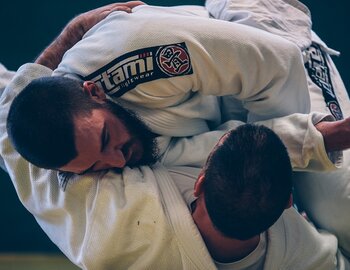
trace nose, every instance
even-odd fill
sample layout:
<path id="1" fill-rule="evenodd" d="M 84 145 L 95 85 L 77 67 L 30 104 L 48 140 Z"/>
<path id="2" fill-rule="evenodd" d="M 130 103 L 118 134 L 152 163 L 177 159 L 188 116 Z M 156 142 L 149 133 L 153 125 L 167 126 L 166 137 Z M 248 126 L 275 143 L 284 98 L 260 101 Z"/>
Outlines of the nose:
<path id="1" fill-rule="evenodd" d="M 124 155 L 121 150 L 117 149 L 119 150 L 111 151 L 105 154 L 101 163 L 103 164 L 100 166 L 104 168 L 102 169 L 119 168 L 124 168 L 126 165 L 126 161 Z"/>

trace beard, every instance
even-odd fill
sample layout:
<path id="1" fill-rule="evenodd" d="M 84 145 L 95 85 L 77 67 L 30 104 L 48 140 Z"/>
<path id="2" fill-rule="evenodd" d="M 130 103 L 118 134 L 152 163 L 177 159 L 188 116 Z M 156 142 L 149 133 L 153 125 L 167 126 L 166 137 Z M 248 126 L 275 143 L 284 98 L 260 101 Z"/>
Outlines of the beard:
<path id="1" fill-rule="evenodd" d="M 129 110 L 125 108 L 119 104 L 107 99 L 103 107 L 108 110 L 120 120 L 124 124 L 131 136 L 133 140 L 138 140 L 141 144 L 143 148 L 143 153 L 141 158 L 136 161 L 131 161 L 126 165 L 131 166 L 153 165 L 159 158 L 159 151 L 157 145 L 156 139 L 157 135 L 152 132 L 149 128 L 140 118 L 136 113 Z M 126 143 L 121 151 L 125 152 L 132 142 Z"/>

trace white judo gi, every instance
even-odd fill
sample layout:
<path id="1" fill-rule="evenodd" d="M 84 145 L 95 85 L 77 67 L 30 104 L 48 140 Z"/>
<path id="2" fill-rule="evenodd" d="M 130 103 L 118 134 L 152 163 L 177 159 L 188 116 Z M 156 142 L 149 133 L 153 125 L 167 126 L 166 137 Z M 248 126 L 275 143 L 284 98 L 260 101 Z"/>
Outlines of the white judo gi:
<path id="1" fill-rule="evenodd" d="M 53 75 L 74 77 L 96 82 L 110 97 L 129 102 L 123 104 L 141 115 L 153 130 L 160 130 L 159 134 L 173 136 L 189 136 L 208 131 L 208 121 L 213 127 L 221 122 L 221 115 L 216 96 L 230 95 L 243 102 L 244 108 L 249 111 L 248 121 L 264 120 L 295 113 L 309 113 L 309 96 L 307 90 L 307 85 L 300 52 L 295 44 L 275 35 L 246 26 L 218 20 L 210 20 L 205 8 L 157 7 L 144 5 L 134 8 L 132 13 L 114 12 L 86 33 L 82 40 L 65 53 L 61 63 L 55 71 Z"/>
<path id="2" fill-rule="evenodd" d="M 28 64 L 19 69 L 14 79 L 1 97 L 0 126 L 0 153 L 3 157 L 19 198 L 24 205 L 34 216 L 45 232 L 71 261 L 84 269 L 206 269 L 216 269 L 203 241 L 192 219 L 190 212 L 173 179 L 162 165 L 158 164 L 151 168 L 146 166 L 136 169 L 125 168 L 120 175 L 111 171 L 106 174 L 98 173 L 75 177 L 65 192 L 58 185 L 57 172 L 38 168 L 25 161 L 12 147 L 7 136 L 6 127 L 6 118 L 12 100 L 17 93 L 34 78 L 49 75 L 51 71 L 39 65 Z M 331 234 L 318 232 L 292 209 L 288 209 L 282 216 L 267 232 L 267 242 L 264 269 L 346 269 L 344 260 L 337 248 L 337 239 Z M 196 178 L 199 168 L 186 168 L 193 173 L 186 176 L 180 167 L 172 167 L 171 171 L 181 177 Z M 244 263 L 232 265 L 233 269 L 254 269 L 245 267 Z"/>

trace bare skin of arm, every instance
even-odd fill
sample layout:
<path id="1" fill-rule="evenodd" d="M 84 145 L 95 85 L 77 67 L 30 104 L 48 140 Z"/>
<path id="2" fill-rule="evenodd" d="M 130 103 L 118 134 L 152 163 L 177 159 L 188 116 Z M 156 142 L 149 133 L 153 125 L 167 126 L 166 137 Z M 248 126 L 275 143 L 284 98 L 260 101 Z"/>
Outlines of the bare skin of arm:
<path id="1" fill-rule="evenodd" d="M 144 5 L 145 3 L 138 1 L 130 1 L 125 3 L 117 3 L 111 4 L 86 12 L 79 15 L 69 22 L 59 35 L 39 56 L 34 63 L 40 64 L 49 68 L 53 70 L 57 67 L 61 60 L 65 52 L 68 50 L 81 39 L 86 32 L 99 22 L 108 16 L 111 12 L 116 11 L 124 11 L 131 14 L 133 8 L 140 5 Z"/>
<path id="2" fill-rule="evenodd" d="M 315 125 L 316 129 L 322 134 L 324 141 L 325 147 L 328 152 L 339 151 L 350 148 L 350 117 L 345 119 L 337 121 L 331 122 L 323 121 L 325 122 L 320 122 Z"/>

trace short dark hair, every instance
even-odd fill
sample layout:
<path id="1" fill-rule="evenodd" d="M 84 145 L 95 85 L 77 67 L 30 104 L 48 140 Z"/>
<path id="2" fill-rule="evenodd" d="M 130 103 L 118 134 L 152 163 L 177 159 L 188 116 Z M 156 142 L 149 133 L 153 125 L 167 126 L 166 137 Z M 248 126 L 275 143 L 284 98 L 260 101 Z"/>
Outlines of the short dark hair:
<path id="1" fill-rule="evenodd" d="M 14 100 L 10 108 L 7 120 L 7 129 L 9 137 L 16 150 L 26 159 L 30 162 L 39 167 L 50 169 L 57 169 L 66 164 L 77 156 L 75 144 L 73 117 L 79 115 L 90 114 L 92 109 L 100 107 L 98 103 L 93 101 L 82 89 L 82 82 L 69 78 L 56 76 L 54 77 L 45 77 L 33 80 Z"/>
<path id="2" fill-rule="evenodd" d="M 204 171 L 204 179 L 203 186 L 205 202 L 208 213 L 215 227 L 225 236 L 242 240 L 248 239 L 266 230 L 276 222 L 286 207 L 292 191 L 292 170 L 290 160 L 285 146 L 276 134 L 267 127 L 255 125 L 246 124 L 226 134 L 220 141 L 208 158 Z"/>

